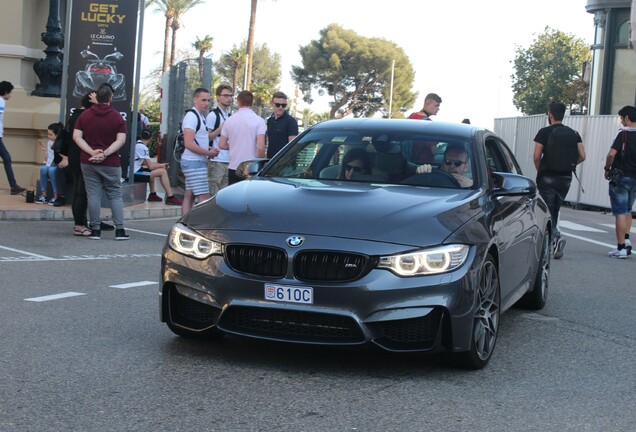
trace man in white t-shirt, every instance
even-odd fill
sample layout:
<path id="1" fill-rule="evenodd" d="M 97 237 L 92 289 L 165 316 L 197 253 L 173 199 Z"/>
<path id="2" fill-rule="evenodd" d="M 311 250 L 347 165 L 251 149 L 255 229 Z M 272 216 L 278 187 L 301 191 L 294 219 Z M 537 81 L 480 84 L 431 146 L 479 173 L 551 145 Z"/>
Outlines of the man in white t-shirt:
<path id="1" fill-rule="evenodd" d="M 222 84 L 217 87 L 215 92 L 217 103 L 217 107 L 208 114 L 206 121 L 209 133 L 210 143 L 217 149 L 221 131 L 225 122 L 230 116 L 229 111 L 233 98 L 233 91 L 232 87 L 226 84 Z M 208 163 L 208 178 L 210 191 L 210 195 L 213 196 L 221 189 L 228 185 L 228 174 L 229 150 L 220 150 L 219 154 Z"/>
<path id="2" fill-rule="evenodd" d="M 2 158 L 5 171 L 11 190 L 11 195 L 17 195 L 25 191 L 26 189 L 18 185 L 16 181 L 12 167 L 12 160 L 8 151 L 3 142 L 3 120 L 5 109 L 5 102 L 11 98 L 11 94 L 14 87 L 9 81 L 2 81 L 0 84 L 0 158 Z"/>
<path id="3" fill-rule="evenodd" d="M 140 138 L 136 143 L 135 149 L 134 172 L 135 181 L 143 180 L 147 180 L 149 184 L 150 193 L 147 199 L 150 202 L 163 202 L 162 198 L 156 194 L 155 185 L 155 180 L 158 176 L 166 194 L 165 205 L 182 205 L 182 201 L 178 199 L 173 195 L 167 170 L 169 166 L 168 163 L 159 163 L 151 160 L 148 146 L 152 137 L 152 132 L 148 129 L 143 129 L 140 134 Z"/>
<path id="4" fill-rule="evenodd" d="M 209 198 L 209 188 L 207 176 L 207 164 L 208 158 L 213 158 L 218 155 L 219 149 L 210 147 L 205 117 L 210 101 L 210 95 L 209 90 L 202 88 L 197 88 L 194 93 L 193 100 L 193 108 L 187 111 L 182 122 L 185 149 L 180 162 L 182 171 L 186 180 L 184 197 L 182 207 L 182 214 L 188 213 L 194 205 L 194 200 L 201 202 Z"/>
<path id="5" fill-rule="evenodd" d="M 232 184 L 242 180 L 242 178 L 236 175 L 236 169 L 241 162 L 252 159 L 265 157 L 265 143 L 266 125 L 265 121 L 252 110 L 253 100 L 253 95 L 250 91 L 244 90 L 239 93 L 237 97 L 238 112 L 236 113 L 226 121 L 222 130 L 219 145 L 219 149 L 229 149 L 228 183 Z"/>

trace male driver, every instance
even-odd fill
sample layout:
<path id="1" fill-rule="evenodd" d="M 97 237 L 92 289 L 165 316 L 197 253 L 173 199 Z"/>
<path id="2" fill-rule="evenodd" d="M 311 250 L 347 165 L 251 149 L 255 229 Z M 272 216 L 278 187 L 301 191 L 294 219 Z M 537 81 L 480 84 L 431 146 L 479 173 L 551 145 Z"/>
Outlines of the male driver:
<path id="1" fill-rule="evenodd" d="M 430 164 L 434 162 L 434 158 L 437 153 L 437 142 L 427 141 L 417 141 L 412 143 L 412 147 L 410 153 L 410 161 L 416 164 Z M 432 116 L 436 115 L 439 111 L 442 100 L 441 97 L 434 93 L 430 93 L 426 95 L 423 108 L 419 112 L 415 112 L 409 115 L 408 119 L 425 120 L 430 121 Z"/>
<path id="2" fill-rule="evenodd" d="M 236 169 L 241 162 L 252 159 L 265 157 L 265 140 L 266 126 L 265 121 L 252 110 L 253 96 L 250 91 L 244 90 L 239 93 L 237 100 L 238 112 L 236 113 L 226 121 L 222 130 L 219 145 L 219 149 L 229 149 L 229 167 L 228 177 L 229 185 L 243 180 L 236 173 Z"/>
<path id="3" fill-rule="evenodd" d="M 209 198 L 209 187 L 207 175 L 207 164 L 208 158 L 215 158 L 219 153 L 219 149 L 210 147 L 205 117 L 210 101 L 210 94 L 208 89 L 198 87 L 193 94 L 193 108 L 187 111 L 182 122 L 185 149 L 181 158 L 181 168 L 185 178 L 185 192 L 182 207 L 182 215 L 188 213 L 194 205 L 195 197 L 199 203 Z"/>
<path id="4" fill-rule="evenodd" d="M 296 120 L 288 114 L 286 110 L 287 104 L 287 97 L 285 93 L 278 91 L 273 94 L 271 102 L 273 113 L 267 120 L 267 158 L 271 158 L 289 142 L 298 135 L 298 124 Z"/>
<path id="5" fill-rule="evenodd" d="M 118 151 L 125 143 L 127 130 L 125 122 L 120 114 L 111 105 L 113 94 L 111 87 L 107 85 L 101 85 L 96 92 L 97 104 L 84 111 L 76 121 L 73 133 L 73 140 L 83 152 L 80 156 L 80 162 L 86 189 L 91 233 L 89 238 L 98 241 L 101 237 L 100 221 L 101 199 L 104 192 L 110 203 L 115 230 L 115 240 L 128 240 L 129 238 L 124 229 L 123 205 L 121 179 L 122 168 Z"/>
<path id="6" fill-rule="evenodd" d="M 472 179 L 464 175 L 469 167 L 469 161 L 467 152 L 463 147 L 457 146 L 450 146 L 445 150 L 443 161 L 440 167 L 441 170 L 450 174 L 458 181 L 460 187 L 465 188 L 470 187 L 474 184 Z"/>
<path id="7" fill-rule="evenodd" d="M 609 256 L 623 259 L 631 255 L 632 247 L 629 235 L 631 229 L 632 219 L 631 210 L 636 199 L 636 106 L 624 106 L 618 113 L 623 127 L 616 137 L 606 157 L 605 172 L 605 178 L 610 179 L 613 168 L 620 170 L 618 176 L 611 181 L 609 187 L 609 193 L 612 211 L 615 217 L 615 227 L 617 243 L 617 248 L 609 252 Z"/>
<path id="8" fill-rule="evenodd" d="M 549 208 L 554 228 L 553 239 L 553 250 L 555 259 L 561 259 L 566 242 L 561 236 L 557 225 L 560 208 L 569 190 L 572 177 L 572 168 L 557 170 L 548 166 L 551 162 L 546 156 L 546 150 L 554 151 L 558 148 L 576 147 L 578 154 L 575 161 L 571 161 L 576 165 L 584 161 L 586 157 L 581 137 L 577 132 L 562 124 L 566 109 L 565 105 L 554 100 L 549 106 L 548 121 L 550 125 L 539 130 L 534 139 L 535 146 L 533 157 L 534 164 L 537 170 L 537 186 L 540 194 Z M 556 129 L 568 128 L 556 133 Z M 552 149 L 547 148 L 554 145 Z"/>
<path id="9" fill-rule="evenodd" d="M 12 160 L 10 155 L 2 140 L 3 136 L 3 121 L 6 101 L 10 99 L 14 87 L 9 81 L 2 81 L 0 84 L 0 158 L 2 158 L 5 171 L 11 190 L 11 195 L 16 195 L 25 191 L 26 189 L 18 185 L 15 178 L 12 167 Z"/>
<path id="10" fill-rule="evenodd" d="M 208 137 L 213 147 L 218 149 L 218 143 L 223 125 L 230 115 L 229 111 L 233 98 L 233 91 L 232 87 L 226 84 L 222 84 L 217 87 L 215 92 L 217 103 L 217 107 L 208 114 L 206 121 L 208 128 Z M 210 194 L 212 197 L 221 189 L 228 185 L 228 172 L 229 154 L 228 150 L 220 150 L 217 156 L 209 160 L 208 167 L 208 178 Z"/>

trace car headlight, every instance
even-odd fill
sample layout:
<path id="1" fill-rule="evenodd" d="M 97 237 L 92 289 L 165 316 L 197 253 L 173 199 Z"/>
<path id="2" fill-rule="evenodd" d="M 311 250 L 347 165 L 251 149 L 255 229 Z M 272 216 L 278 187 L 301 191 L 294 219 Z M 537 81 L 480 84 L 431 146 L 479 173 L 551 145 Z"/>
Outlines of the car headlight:
<path id="1" fill-rule="evenodd" d="M 467 245 L 455 244 L 441 246 L 417 252 L 390 256 L 380 257 L 378 267 L 388 269 L 400 276 L 418 276 L 443 273 L 459 268 L 466 260 L 470 248 Z"/>
<path id="2" fill-rule="evenodd" d="M 204 259 L 214 254 L 222 254 L 222 245 L 220 244 L 205 238 L 181 224 L 177 224 L 172 229 L 169 235 L 169 245 L 177 252 L 198 259 Z"/>

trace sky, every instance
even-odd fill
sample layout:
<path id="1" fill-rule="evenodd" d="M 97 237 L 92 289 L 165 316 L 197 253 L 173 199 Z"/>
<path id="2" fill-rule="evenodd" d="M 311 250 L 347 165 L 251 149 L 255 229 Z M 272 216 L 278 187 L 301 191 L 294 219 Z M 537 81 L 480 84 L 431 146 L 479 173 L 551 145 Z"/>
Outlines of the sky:
<path id="1" fill-rule="evenodd" d="M 333 22 L 362 36 L 383 38 L 400 46 L 409 58 L 415 72 L 413 91 L 420 93 L 411 111 L 419 111 L 423 105 L 424 96 L 432 91 L 443 99 L 437 120 L 458 121 L 468 117 L 473 124 L 493 129 L 494 119 L 521 115 L 514 106 L 510 79 L 516 47 L 528 48 L 547 26 L 578 37 L 591 45 L 594 32 L 593 15 L 585 11 L 586 0 L 536 0 L 524 2 L 512 0 L 442 0 L 435 2 L 428 0 L 323 0 L 317 1 L 295 0 L 259 0 L 257 9 L 255 44 L 267 44 L 271 51 L 281 55 L 282 69 L 281 91 L 293 96 L 295 87 L 290 74 L 292 65 L 302 66 L 298 48 L 320 38 L 320 31 Z M 205 0 L 203 4 L 196 6 L 182 18 L 183 27 L 177 32 L 177 48 L 187 50 L 195 40 L 210 35 L 213 39 L 212 61 L 247 39 L 251 0 Z M 161 66 L 165 17 L 152 7 L 145 10 L 142 50 L 142 72 Z M 315 112 L 328 111 L 328 98 L 319 98 L 309 108 Z"/>

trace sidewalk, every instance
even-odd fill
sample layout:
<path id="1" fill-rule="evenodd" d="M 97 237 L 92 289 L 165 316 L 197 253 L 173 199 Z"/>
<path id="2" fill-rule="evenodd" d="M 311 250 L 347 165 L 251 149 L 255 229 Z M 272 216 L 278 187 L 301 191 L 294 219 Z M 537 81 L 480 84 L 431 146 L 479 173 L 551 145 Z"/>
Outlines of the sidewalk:
<path id="1" fill-rule="evenodd" d="M 70 205 L 59 207 L 50 206 L 45 204 L 26 203 L 26 196 L 18 195 L 11 195 L 9 189 L 0 189 L 0 220 L 66 220 L 73 221 L 72 209 Z M 181 206 L 169 206 L 162 202 L 146 202 L 141 203 L 124 207 L 124 220 L 147 219 L 165 218 L 178 217 L 181 215 Z M 102 208 L 102 217 L 104 221 L 111 221 L 112 219 L 110 208 Z M 158 195 L 165 199 L 164 193 L 158 192 Z"/>

